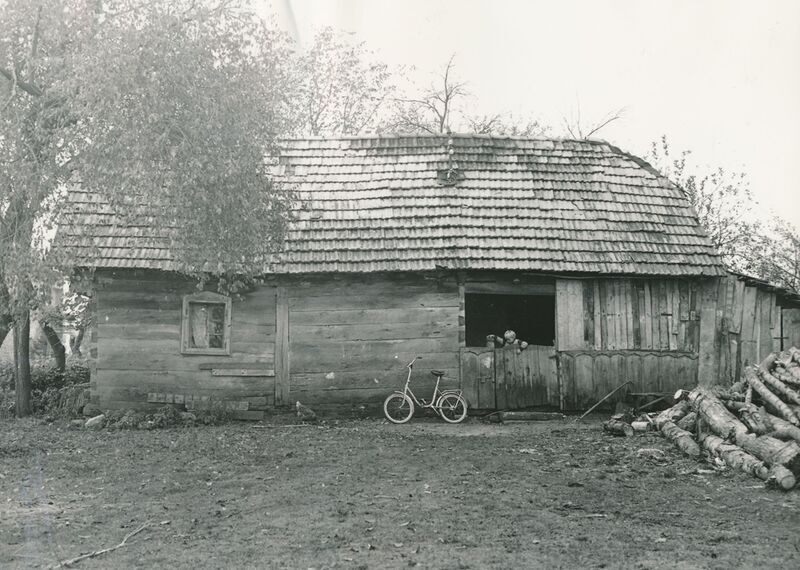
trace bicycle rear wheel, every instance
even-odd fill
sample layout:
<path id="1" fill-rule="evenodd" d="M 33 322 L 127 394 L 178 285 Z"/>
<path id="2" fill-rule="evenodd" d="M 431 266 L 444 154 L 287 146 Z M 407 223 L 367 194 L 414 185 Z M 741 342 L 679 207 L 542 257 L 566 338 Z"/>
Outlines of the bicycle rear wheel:
<path id="1" fill-rule="evenodd" d="M 446 422 L 453 423 L 458 423 L 462 421 L 466 418 L 468 405 L 463 396 L 456 394 L 444 394 L 439 400 L 437 404 L 437 409 L 440 415 Z"/>
<path id="2" fill-rule="evenodd" d="M 388 396 L 384 402 L 383 408 L 386 418 L 393 423 L 400 424 L 408 422 L 414 414 L 414 406 L 413 402 L 406 394 L 398 392 Z"/>

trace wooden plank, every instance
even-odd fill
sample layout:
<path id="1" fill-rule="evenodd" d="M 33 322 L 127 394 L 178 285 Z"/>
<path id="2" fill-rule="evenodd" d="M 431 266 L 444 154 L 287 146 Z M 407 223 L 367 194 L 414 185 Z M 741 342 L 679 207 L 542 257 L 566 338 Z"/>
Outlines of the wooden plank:
<path id="1" fill-rule="evenodd" d="M 466 315 L 465 286 L 463 282 L 459 282 L 458 289 L 458 313 L 457 317 L 458 329 L 458 336 L 459 346 L 464 347 L 466 346 Z M 438 320 L 437 322 L 442 323 L 447 322 L 447 320 Z"/>
<path id="2" fill-rule="evenodd" d="M 658 297 L 657 301 L 658 313 L 659 340 L 660 338 L 659 347 L 662 350 L 669 350 L 670 346 L 669 335 L 669 324 L 668 320 L 669 308 L 669 304 L 667 294 L 667 283 L 662 280 L 658 282 Z"/>
<path id="3" fill-rule="evenodd" d="M 291 311 L 291 327 L 306 325 L 353 325 L 375 323 L 393 324 L 398 323 L 432 323 L 458 320 L 460 307 L 431 307 L 410 306 L 402 308 L 382 309 L 329 309 L 317 312 Z"/>
<path id="4" fill-rule="evenodd" d="M 679 336 L 680 322 L 679 318 L 680 310 L 680 294 L 677 280 L 669 282 L 671 304 L 669 321 L 670 333 L 670 350 L 677 350 L 679 345 L 678 340 Z"/>
<path id="5" fill-rule="evenodd" d="M 515 295 L 552 295 L 556 294 L 557 286 L 554 282 L 530 283 L 518 282 L 520 283 L 506 282 L 496 280 L 484 282 L 479 282 L 473 281 L 471 277 L 467 275 L 467 280 L 464 284 L 466 293 L 471 294 L 492 294 Z"/>
<path id="6" fill-rule="evenodd" d="M 642 338 L 641 349 L 647 349 L 653 348 L 652 339 L 652 321 L 651 310 L 650 287 L 650 283 L 646 281 L 640 281 L 639 304 L 640 324 L 640 328 L 642 332 Z"/>
<path id="7" fill-rule="evenodd" d="M 800 308 L 783 308 L 781 312 L 782 318 L 783 349 L 785 350 L 792 346 L 800 349 Z"/>
<path id="8" fill-rule="evenodd" d="M 274 379 L 259 377 L 214 377 L 209 372 L 203 373 L 182 371 L 165 373 L 143 370 L 132 370 L 120 371 L 99 369 L 98 374 L 98 391 L 121 390 L 132 399 L 150 392 L 187 394 L 200 393 L 216 394 L 220 397 L 257 396 L 270 396 L 273 391 Z"/>
<path id="9" fill-rule="evenodd" d="M 660 318 L 658 300 L 658 282 L 648 282 L 650 294 L 649 317 L 652 350 L 661 350 L 661 345 L 659 323 Z"/>
<path id="10" fill-rule="evenodd" d="M 109 349 L 109 342 L 99 342 L 97 366 L 99 369 L 114 370 L 145 370 L 169 372 L 174 371 L 185 371 L 190 372 L 199 370 L 201 365 L 218 361 L 220 357 L 216 355 L 184 355 L 167 351 L 160 351 L 150 350 L 147 341 L 138 341 L 129 345 L 126 351 L 124 345 L 115 345 L 113 350 Z M 272 356 L 271 354 L 254 355 L 247 353 L 234 352 L 230 355 L 231 359 L 237 362 L 269 362 Z"/>
<path id="11" fill-rule="evenodd" d="M 214 376 L 244 376 L 267 377 L 275 376 L 275 371 L 272 369 L 248 369 L 212 368 L 210 373 Z"/>
<path id="12" fill-rule="evenodd" d="M 608 300 L 607 281 L 603 279 L 602 280 L 598 280 L 599 284 L 598 286 L 601 318 L 600 319 L 601 337 L 599 345 L 600 349 L 604 350 L 609 348 L 609 326 L 610 320 L 608 314 L 609 309 L 608 304 Z"/>
<path id="13" fill-rule="evenodd" d="M 638 318 L 634 319 L 634 311 L 633 307 L 636 302 L 638 311 L 638 304 L 636 301 L 635 291 L 631 280 L 626 279 L 622 281 L 623 289 L 623 293 L 622 297 L 625 309 L 626 329 L 626 343 L 625 348 L 632 350 L 635 346 L 634 336 L 635 338 L 634 321 L 638 324 Z"/>
<path id="14" fill-rule="evenodd" d="M 706 386 L 714 384 L 718 376 L 717 372 L 718 362 L 716 351 L 717 334 L 716 309 L 717 309 L 718 279 L 707 279 L 701 284 L 699 294 L 699 306 L 700 314 L 698 380 L 700 385 Z"/>
<path id="15" fill-rule="evenodd" d="M 734 285 L 734 289 L 732 309 L 731 313 L 730 332 L 735 333 L 741 333 L 743 320 L 743 312 L 745 305 L 745 282 L 740 280 L 736 279 Z"/>
<path id="16" fill-rule="evenodd" d="M 569 409 L 585 409 L 593 404 L 592 400 L 594 393 L 594 356 L 586 354 L 574 358 L 571 370 L 574 377 L 570 385 L 573 392 L 566 398 L 574 405 Z"/>
<path id="17" fill-rule="evenodd" d="M 275 364 L 275 406 L 284 406 L 289 405 L 290 377 L 290 341 L 289 318 L 289 300 L 286 288 L 281 286 L 276 289 L 276 328 L 274 358 Z"/>
<path id="18" fill-rule="evenodd" d="M 625 302 L 624 295 L 623 284 L 622 280 L 614 279 L 613 282 L 614 310 L 616 343 L 615 348 L 622 349 L 627 348 L 626 343 L 626 324 L 624 312 L 624 306 Z"/>
<path id="19" fill-rule="evenodd" d="M 745 287 L 743 298 L 743 309 L 741 329 L 739 340 L 741 344 L 742 362 L 743 366 L 751 365 L 758 362 L 758 339 L 756 328 L 758 307 L 757 304 L 758 296 L 756 287 Z"/>
<path id="20" fill-rule="evenodd" d="M 593 296 L 593 304 L 594 312 L 593 316 L 594 332 L 594 342 L 591 348 L 598 350 L 602 348 L 602 322 L 604 318 L 601 306 L 601 300 L 599 280 L 595 279 L 592 280 Z"/>
<path id="21" fill-rule="evenodd" d="M 723 385 L 730 385 L 731 383 L 733 365 L 731 358 L 728 327 L 728 317 L 731 313 L 728 303 L 732 302 L 733 288 L 730 282 L 730 277 L 723 277 L 719 279 L 718 292 L 718 300 L 715 321 L 716 330 L 715 335 L 715 348 L 717 352 L 718 363 L 717 364 L 717 382 Z"/>
<path id="22" fill-rule="evenodd" d="M 316 390 L 323 391 L 345 389 L 370 389 L 383 387 L 387 394 L 395 390 L 401 390 L 406 378 L 407 370 L 403 367 L 396 367 L 390 370 L 377 369 L 373 370 L 365 369 L 324 373 L 319 372 L 313 373 L 291 373 L 291 382 L 292 390 Z M 415 365 L 411 381 L 411 387 L 418 396 L 428 398 L 435 384 L 436 380 L 427 369 L 418 369 Z M 440 370 L 445 373 L 440 387 L 447 387 L 458 388 L 460 384 L 458 368 L 451 367 Z"/>
<path id="23" fill-rule="evenodd" d="M 301 339 L 305 342 L 325 343 L 327 341 L 375 341 L 386 340 L 459 338 L 459 327 L 457 318 L 442 322 L 376 323 L 366 323 L 343 325 L 299 325 L 291 324 L 292 338 Z"/>
<path id="24" fill-rule="evenodd" d="M 615 284 L 615 280 L 606 280 L 606 309 L 608 342 L 607 347 L 612 350 L 618 348 L 618 331 L 617 310 Z"/>
<path id="25" fill-rule="evenodd" d="M 630 300 L 631 306 L 632 324 L 632 339 L 633 343 L 630 348 L 635 349 L 641 349 L 642 345 L 643 321 L 643 317 L 640 312 L 643 304 L 643 293 L 640 280 L 635 280 L 631 282 L 631 296 Z"/>
<path id="26" fill-rule="evenodd" d="M 775 303 L 775 298 L 773 293 L 766 291 L 760 291 L 760 325 L 759 348 L 757 359 L 759 363 L 772 352 L 773 345 L 771 317 L 772 313 L 772 307 Z"/>
<path id="27" fill-rule="evenodd" d="M 569 310 L 569 293 L 568 284 L 566 280 L 557 279 L 556 282 L 556 345 L 559 350 L 564 350 L 570 348 L 570 329 L 569 331 L 570 321 L 568 316 Z"/>
<path id="28" fill-rule="evenodd" d="M 770 308 L 770 326 L 771 348 L 771 352 L 779 352 L 782 350 L 781 341 L 782 336 L 780 322 L 780 308 L 777 304 L 777 297 L 774 293 L 770 293 L 771 299 L 769 304 Z"/>
<path id="29" fill-rule="evenodd" d="M 593 347 L 595 343 L 594 335 L 595 329 L 594 317 L 595 313 L 594 302 L 594 285 L 593 281 L 585 281 L 582 283 L 583 303 L 583 342 L 585 347 Z"/>

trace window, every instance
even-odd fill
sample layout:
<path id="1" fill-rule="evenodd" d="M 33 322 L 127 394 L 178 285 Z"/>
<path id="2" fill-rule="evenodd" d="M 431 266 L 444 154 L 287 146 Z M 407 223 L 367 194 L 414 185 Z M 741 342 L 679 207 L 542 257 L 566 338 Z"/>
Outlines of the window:
<path id="1" fill-rule="evenodd" d="M 553 346 L 555 335 L 555 297 L 551 295 L 512 295 L 490 294 L 469 294 L 465 294 L 465 309 L 466 345 L 473 347 L 486 346 L 486 336 L 490 334 L 501 335 L 507 330 L 514 330 L 518 339 L 522 340 L 534 345 Z"/>
<path id="2" fill-rule="evenodd" d="M 203 292 L 185 296 L 183 300 L 181 346 L 181 352 L 185 354 L 193 354 L 226 355 L 230 354 L 230 339 L 231 301 L 229 297 L 211 292 Z"/>

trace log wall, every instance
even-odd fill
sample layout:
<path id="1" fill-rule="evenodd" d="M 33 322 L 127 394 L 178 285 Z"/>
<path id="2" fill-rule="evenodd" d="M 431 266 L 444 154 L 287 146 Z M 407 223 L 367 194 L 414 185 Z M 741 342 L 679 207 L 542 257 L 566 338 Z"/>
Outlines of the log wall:
<path id="1" fill-rule="evenodd" d="M 412 376 L 412 387 L 418 397 L 429 398 L 434 379 L 429 373 L 429 369 L 440 369 L 446 373 L 445 387 L 458 387 L 459 309 L 459 287 L 455 276 L 440 277 L 418 274 L 390 275 L 341 275 L 291 279 L 285 282 L 288 299 L 289 402 L 297 400 L 319 408 L 326 405 L 342 407 L 379 404 L 392 390 L 402 389 L 406 374 L 405 364 L 417 356 L 422 357 Z"/>
<path id="2" fill-rule="evenodd" d="M 95 357 L 96 374 L 93 378 L 93 396 L 106 408 L 143 408 L 165 403 L 188 403 L 196 400 L 226 400 L 240 417 L 257 416 L 274 403 L 274 362 L 276 307 L 274 287 L 263 286 L 232 301 L 231 354 L 222 356 L 180 354 L 182 296 L 197 292 L 194 284 L 162 273 L 121 271 L 116 273 L 104 272 L 96 278 L 96 335 L 91 340 L 91 349 Z"/>

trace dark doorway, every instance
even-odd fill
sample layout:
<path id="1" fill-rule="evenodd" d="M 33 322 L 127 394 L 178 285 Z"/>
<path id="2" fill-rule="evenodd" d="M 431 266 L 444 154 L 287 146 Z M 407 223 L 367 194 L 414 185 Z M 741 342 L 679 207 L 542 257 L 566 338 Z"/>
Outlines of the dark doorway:
<path id="1" fill-rule="evenodd" d="M 486 335 L 493 334 L 502 336 L 505 331 L 510 329 L 515 331 L 518 339 L 533 345 L 554 346 L 555 330 L 555 295 L 530 295 L 465 294 L 465 311 L 466 345 L 473 347 L 486 346 Z"/>

